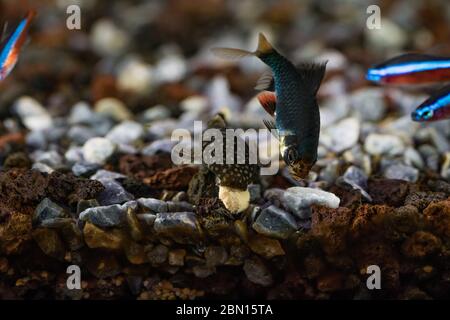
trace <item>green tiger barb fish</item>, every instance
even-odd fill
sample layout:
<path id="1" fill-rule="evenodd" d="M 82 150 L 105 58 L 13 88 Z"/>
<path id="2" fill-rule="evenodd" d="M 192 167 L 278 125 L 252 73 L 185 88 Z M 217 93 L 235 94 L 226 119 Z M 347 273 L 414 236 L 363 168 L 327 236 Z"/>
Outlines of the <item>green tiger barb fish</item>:
<path id="1" fill-rule="evenodd" d="M 269 114 L 273 116 L 275 121 L 269 120 L 264 120 L 265 124 L 280 141 L 280 153 L 288 166 L 293 178 L 302 179 L 306 178 L 310 170 L 317 160 L 317 152 L 320 130 L 320 115 L 316 95 L 325 73 L 326 63 L 306 63 L 296 66 L 277 51 L 260 32 L 257 50 L 253 52 L 240 49 L 224 48 L 217 48 L 211 49 L 216 55 L 225 58 L 234 59 L 252 56 L 256 56 L 270 67 L 270 73 L 263 74 L 255 88 L 264 91 L 258 95 L 259 102 Z"/>

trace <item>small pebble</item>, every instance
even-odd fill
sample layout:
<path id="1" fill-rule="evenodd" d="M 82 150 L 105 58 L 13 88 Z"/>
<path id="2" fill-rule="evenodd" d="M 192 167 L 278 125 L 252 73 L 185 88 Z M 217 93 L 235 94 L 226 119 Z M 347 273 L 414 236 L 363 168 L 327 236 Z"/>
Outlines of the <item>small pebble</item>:
<path id="1" fill-rule="evenodd" d="M 367 152 L 372 155 L 382 155 L 393 156 L 400 155 L 405 151 L 405 146 L 402 140 L 398 136 L 382 134 L 378 134 L 372 133 L 367 138 L 365 141 L 364 147 Z"/>
<path id="2" fill-rule="evenodd" d="M 105 138 L 97 137 L 89 140 L 84 144 L 83 149 L 83 156 L 86 161 L 90 163 L 104 164 L 110 156 L 114 153 L 115 149 L 115 145 L 109 140 Z"/>
<path id="3" fill-rule="evenodd" d="M 282 239 L 287 239 L 291 234 L 297 230 L 297 224 L 294 218 L 287 212 L 273 205 L 269 207 L 264 209 L 263 209 L 252 226 L 254 230 L 261 234 L 271 237 Z"/>

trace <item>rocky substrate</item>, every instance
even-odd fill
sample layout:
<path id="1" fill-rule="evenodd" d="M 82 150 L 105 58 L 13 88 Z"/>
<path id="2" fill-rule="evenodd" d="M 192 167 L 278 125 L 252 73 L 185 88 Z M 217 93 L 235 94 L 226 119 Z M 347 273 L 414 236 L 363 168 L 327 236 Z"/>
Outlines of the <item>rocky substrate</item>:
<path id="1" fill-rule="evenodd" d="M 450 288 L 450 184 L 440 180 L 431 179 L 420 184 L 385 178 L 368 180 L 368 194 L 374 199 L 372 204 L 367 204 L 359 192 L 334 185 L 330 188 L 339 198 L 328 192 L 293 186 L 286 190 L 275 188 L 255 189 L 250 208 L 239 216 L 231 216 L 216 197 L 198 197 L 198 185 L 206 183 L 209 172 L 202 169 L 193 176 L 191 167 L 161 169 L 160 174 L 178 183 L 161 193 L 144 183 L 156 197 L 145 197 L 137 190 L 110 193 L 107 189 L 123 180 L 122 174 L 104 170 L 96 173 L 103 181 L 75 177 L 72 173 L 56 172 L 49 174 L 22 168 L 12 168 L 0 173 L 1 202 L 0 245 L 0 293 L 3 298 L 99 299 L 133 298 L 142 299 L 247 298 L 284 299 L 329 299 L 335 298 L 368 299 L 385 298 L 424 299 L 448 297 Z M 82 271 L 82 290 L 69 290 L 66 285 L 68 265 L 79 265 Z M 381 268 L 382 290 L 368 290 L 366 284 L 368 265 L 377 265 Z M 193 177 L 182 186 L 174 176 L 185 176 L 185 170 Z"/>

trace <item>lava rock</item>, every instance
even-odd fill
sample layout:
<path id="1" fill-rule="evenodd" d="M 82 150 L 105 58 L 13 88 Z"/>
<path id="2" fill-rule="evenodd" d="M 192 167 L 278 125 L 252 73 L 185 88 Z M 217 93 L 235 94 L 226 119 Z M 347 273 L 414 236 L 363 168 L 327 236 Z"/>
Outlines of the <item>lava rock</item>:
<path id="1" fill-rule="evenodd" d="M 193 176 L 197 173 L 198 169 L 196 166 L 178 166 L 176 167 L 167 169 L 167 170 L 157 172 L 156 174 L 150 177 L 144 179 L 145 183 L 156 189 L 162 189 L 177 190 L 184 189 L 189 186 L 189 184 Z"/>
<path id="2" fill-rule="evenodd" d="M 410 205 L 415 206 L 418 210 L 422 211 L 432 202 L 436 202 L 444 200 L 447 198 L 446 194 L 442 192 L 424 192 L 418 191 L 416 192 L 410 192 L 405 199 L 405 205 Z"/>
<path id="3" fill-rule="evenodd" d="M 450 238 L 450 201 L 444 200 L 445 201 L 433 202 L 426 208 L 423 212 L 425 219 L 430 226 L 435 230 L 435 234 L 449 238 Z"/>
<path id="4" fill-rule="evenodd" d="M 417 231 L 403 243 L 402 247 L 402 251 L 404 255 L 410 258 L 423 258 L 432 254 L 436 253 L 441 247 L 441 240 L 437 237 L 429 232 L 421 231 Z"/>
<path id="5" fill-rule="evenodd" d="M 369 179 L 368 184 L 368 191 L 372 198 L 374 204 L 384 204 L 396 207 L 403 205 L 405 199 L 408 194 L 409 190 L 409 183 L 405 181 L 401 180 L 385 179 Z"/>
<path id="6" fill-rule="evenodd" d="M 12 212 L 10 216 L 4 221 L 0 225 L 0 252 L 8 255 L 17 253 L 21 251 L 23 247 L 31 238 L 32 223 L 30 214 L 24 214 L 16 212 Z"/>

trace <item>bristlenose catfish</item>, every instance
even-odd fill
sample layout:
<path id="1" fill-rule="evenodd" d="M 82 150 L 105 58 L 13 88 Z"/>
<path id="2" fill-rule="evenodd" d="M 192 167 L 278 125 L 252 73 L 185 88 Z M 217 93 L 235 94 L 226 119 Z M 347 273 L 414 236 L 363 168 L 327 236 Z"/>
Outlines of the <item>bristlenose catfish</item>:
<path id="1" fill-rule="evenodd" d="M 265 125 L 280 139 L 280 153 L 288 166 L 293 177 L 297 179 L 302 179 L 306 178 L 311 168 L 317 160 L 317 152 L 320 130 L 320 115 L 316 95 L 325 73 L 326 63 L 311 63 L 295 66 L 277 51 L 273 47 L 262 33 L 260 33 L 257 50 L 253 52 L 239 49 L 223 48 L 215 48 L 211 50 L 218 56 L 231 59 L 241 58 L 249 56 L 256 56 L 271 68 L 271 74 L 265 73 L 260 79 L 256 88 L 260 90 L 267 90 L 259 94 L 258 98 L 265 110 L 275 118 L 275 122 L 264 120 Z"/>

